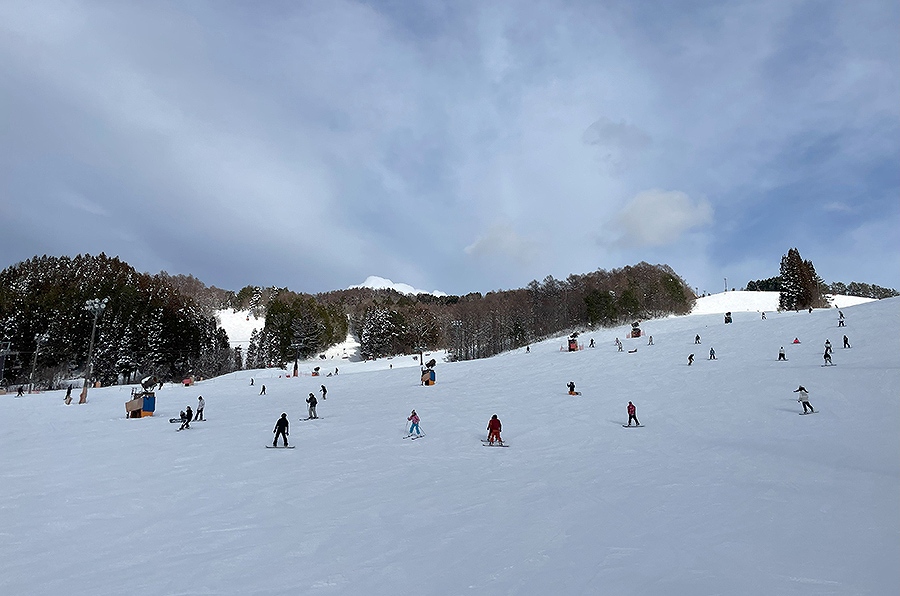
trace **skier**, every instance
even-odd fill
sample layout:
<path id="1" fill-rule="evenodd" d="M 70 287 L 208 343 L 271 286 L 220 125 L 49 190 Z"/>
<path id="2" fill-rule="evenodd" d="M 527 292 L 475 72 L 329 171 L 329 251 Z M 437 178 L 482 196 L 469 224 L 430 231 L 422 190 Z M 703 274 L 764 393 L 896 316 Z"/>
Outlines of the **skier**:
<path id="1" fill-rule="evenodd" d="M 846 348 L 850 348 L 851 346 L 848 338 L 845 334 L 843 337 L 843 347 Z"/>
<path id="2" fill-rule="evenodd" d="M 839 310 L 839 321 L 838 325 L 839 327 L 843 327 L 845 326 L 845 322 L 843 313 Z"/>
<path id="3" fill-rule="evenodd" d="M 487 430 L 489 431 L 488 438 L 488 443 L 492 446 L 495 439 L 502 445 L 503 443 L 500 434 L 502 427 L 501 422 L 496 414 L 494 414 L 488 423 Z"/>
<path id="4" fill-rule="evenodd" d="M 416 435 L 420 435 L 419 423 L 420 419 L 415 410 L 412 410 L 411 415 L 407 420 L 411 422 L 409 432 L 410 437 L 415 429 Z"/>
<path id="5" fill-rule="evenodd" d="M 761 315 L 761 319 L 764 320 L 766 320 L 766 315 L 765 311 L 762 311 Z"/>
<path id="6" fill-rule="evenodd" d="M 205 405 L 205 401 L 202 396 L 198 396 L 198 403 L 196 415 L 194 420 L 200 421 L 204 420 L 203 414 Z"/>
<path id="7" fill-rule="evenodd" d="M 316 410 L 317 400 L 313 393 L 309 393 L 309 397 L 306 401 L 308 404 L 308 411 L 309 419 L 317 419 Z"/>
<path id="8" fill-rule="evenodd" d="M 283 439 L 283 446 L 287 448 L 288 444 L 287 436 L 289 435 L 289 421 L 286 413 L 282 413 L 280 418 L 277 421 L 273 433 L 275 437 L 273 441 L 273 447 L 277 446 L 278 437 L 281 436 Z"/>
<path id="9" fill-rule="evenodd" d="M 808 398 L 808 392 L 801 384 L 797 390 L 793 391 L 799 393 L 799 397 L 797 401 L 803 405 L 803 414 L 807 413 L 807 407 L 809 411 L 814 413 L 815 411 L 811 405 Z"/>
<path id="10" fill-rule="evenodd" d="M 701 339 L 699 334 L 698 333 L 695 337 L 695 344 L 699 344 L 701 343 Z"/>
<path id="11" fill-rule="evenodd" d="M 779 351 L 778 360 L 781 361 L 786 361 L 786 357 L 784 348 L 782 346 Z"/>
<path id="12" fill-rule="evenodd" d="M 570 395 L 577 395 L 577 393 L 575 389 L 575 383 L 571 380 L 567 385 L 569 392 Z"/>
<path id="13" fill-rule="evenodd" d="M 325 386 L 326 385 L 321 385 L 321 388 L 320 388 L 322 395 L 322 399 L 325 400 L 326 398 L 327 390 Z"/>
<path id="14" fill-rule="evenodd" d="M 530 346 L 526 346 L 526 353 L 530 353 Z"/>
<path id="15" fill-rule="evenodd" d="M 653 345 L 653 336 L 651 335 L 650 334 L 648 344 L 646 345 Z"/>
<path id="16" fill-rule="evenodd" d="M 832 359 L 830 350 L 826 349 L 823 356 L 824 360 L 824 365 L 832 365 Z"/>
<path id="17" fill-rule="evenodd" d="M 690 354 L 688 358 L 688 366 L 691 366 L 693 362 L 694 358 L 694 354 Z"/>
<path id="18" fill-rule="evenodd" d="M 711 360 L 715 360 L 716 358 L 715 352 L 713 348 L 711 346 L 709 354 L 709 359 Z"/>
<path id="19" fill-rule="evenodd" d="M 193 413 L 189 404 L 185 409 L 184 415 L 182 419 L 182 426 L 177 430 L 190 429 L 190 423 L 193 418 Z"/>
<path id="20" fill-rule="evenodd" d="M 792 343 L 795 344 L 799 344 L 801 343 L 799 339 L 800 338 L 795 337 L 795 338 Z"/>
<path id="21" fill-rule="evenodd" d="M 825 351 L 829 353 L 832 351 L 832 346 L 830 342 L 830 340 L 826 339 L 826 341 L 824 345 Z"/>
<path id="22" fill-rule="evenodd" d="M 627 411 L 629 417 L 627 426 L 631 426 L 631 422 L 633 418 L 636 425 L 641 426 L 636 416 L 636 408 L 631 401 L 628 402 Z"/>
<path id="23" fill-rule="evenodd" d="M 334 373 L 335 377 L 337 374 L 338 376 L 339 370 L 336 366 Z"/>
<path id="24" fill-rule="evenodd" d="M 619 352 L 621 352 L 623 351 L 623 347 L 622 343 L 618 338 L 615 339 L 615 344 L 617 347 Z"/>
<path id="25" fill-rule="evenodd" d="M 250 386 L 253 386 L 254 384 L 254 380 L 252 377 L 250 381 Z"/>
<path id="26" fill-rule="evenodd" d="M 16 397 L 19 397 L 24 396 L 24 387 L 19 385 Z"/>
<path id="27" fill-rule="evenodd" d="M 594 348 L 595 347 L 595 343 L 593 338 L 591 338 L 589 345 L 590 348 Z"/>
<path id="28" fill-rule="evenodd" d="M 72 400 L 72 395 L 71 397 L 72 389 L 72 385 L 69 385 L 66 392 L 64 401 L 66 405 L 70 405 Z"/>
<path id="29" fill-rule="evenodd" d="M 266 395 L 266 386 L 263 384 L 260 391 L 259 395 Z"/>

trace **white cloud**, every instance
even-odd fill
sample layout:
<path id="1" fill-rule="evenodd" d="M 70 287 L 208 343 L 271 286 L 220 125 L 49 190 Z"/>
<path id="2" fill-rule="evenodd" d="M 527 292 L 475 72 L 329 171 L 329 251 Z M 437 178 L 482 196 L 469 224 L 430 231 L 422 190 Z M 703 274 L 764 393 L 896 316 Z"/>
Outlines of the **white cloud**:
<path id="1" fill-rule="evenodd" d="M 713 218 L 713 209 L 709 202 L 701 199 L 694 201 L 686 193 L 679 191 L 666 191 L 658 189 L 652 189 L 637 193 L 617 215 L 612 231 L 617 244 L 627 247 L 644 247 L 663 246 L 676 243 L 685 233 L 712 223 Z"/>
<path id="2" fill-rule="evenodd" d="M 472 243 L 463 249 L 466 254 L 473 257 L 485 257 L 489 258 L 500 257 L 523 263 L 532 259 L 538 247 L 535 242 L 519 235 L 508 225 L 501 224 L 494 226 Z"/>

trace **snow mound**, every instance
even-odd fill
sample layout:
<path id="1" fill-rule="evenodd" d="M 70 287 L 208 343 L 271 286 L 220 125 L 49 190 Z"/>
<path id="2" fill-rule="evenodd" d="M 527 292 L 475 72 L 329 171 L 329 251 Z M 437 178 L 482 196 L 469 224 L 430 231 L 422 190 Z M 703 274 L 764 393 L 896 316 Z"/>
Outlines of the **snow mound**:
<path id="1" fill-rule="evenodd" d="M 417 289 L 407 284 L 394 282 L 386 278 L 375 276 L 369 276 L 362 284 L 358 285 L 350 286 L 350 289 L 357 288 L 384 289 L 391 289 L 401 293 L 410 295 L 425 294 L 429 294 L 437 296 L 447 296 L 447 294 L 438 290 L 428 291 Z"/>
<path id="2" fill-rule="evenodd" d="M 772 312 L 778 310 L 779 300 L 779 292 L 729 291 L 697 298 L 691 315 L 720 314 L 727 312 Z M 843 308 L 871 302 L 875 299 L 852 296 L 836 295 L 828 295 L 829 302 L 836 308 Z"/>

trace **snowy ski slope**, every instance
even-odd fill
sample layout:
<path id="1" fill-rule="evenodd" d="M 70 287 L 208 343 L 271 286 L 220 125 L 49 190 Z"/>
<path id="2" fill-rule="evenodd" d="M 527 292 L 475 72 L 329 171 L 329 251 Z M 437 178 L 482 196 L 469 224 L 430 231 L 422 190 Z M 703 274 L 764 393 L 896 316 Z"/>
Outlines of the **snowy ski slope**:
<path id="1" fill-rule="evenodd" d="M 0 594 L 9 595 L 338 595 L 500 595 L 900 594 L 900 298 L 844 307 L 847 329 L 837 329 L 837 310 L 759 315 L 730 304 L 735 323 L 724 326 L 721 314 L 702 314 L 643 322 L 652 338 L 627 339 L 625 327 L 581 335 L 584 346 L 594 337 L 597 348 L 561 353 L 562 338 L 485 360 L 437 365 L 437 385 L 423 388 L 418 382 L 418 365 L 410 356 L 361 363 L 342 360 L 338 377 L 279 378 L 279 370 L 242 371 L 187 388 L 170 384 L 159 392 L 156 417 L 125 420 L 126 386 L 90 390 L 90 404 L 64 406 L 62 391 L 18 398 L 0 395 Z M 203 394 L 208 419 L 181 433 L 167 420 Z M 292 450 L 264 449 L 282 410 L 290 414 Z M 492 413 L 500 416 L 509 449 L 486 448 L 479 442 Z M 329 397 L 318 405 L 319 421 L 305 421 L 305 396 L 326 383 Z M 416 408 L 426 438 L 403 441 L 407 415 Z M 802 417 L 793 390 L 803 383 L 819 413 Z M 622 429 L 630 399 L 644 428 Z M 824 339 L 835 345 L 834 367 L 821 367 Z M 565 384 L 571 379 L 583 396 L 568 396 Z M 775 361 L 781 345 L 790 360 Z M 616 352 L 615 337 L 623 340 L 625 352 Z M 839 347 L 846 332 L 853 348 Z M 719 359 L 706 359 L 713 346 Z M 300 366 L 307 373 L 319 361 Z"/>

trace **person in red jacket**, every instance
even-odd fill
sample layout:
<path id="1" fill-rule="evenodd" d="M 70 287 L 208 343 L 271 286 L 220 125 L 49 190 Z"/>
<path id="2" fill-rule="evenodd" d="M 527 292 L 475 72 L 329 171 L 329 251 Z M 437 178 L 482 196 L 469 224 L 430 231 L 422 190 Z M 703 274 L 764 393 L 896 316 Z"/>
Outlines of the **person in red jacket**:
<path id="1" fill-rule="evenodd" d="M 629 417 L 627 426 L 631 426 L 631 422 L 633 418 L 636 425 L 639 426 L 641 425 L 636 417 L 636 408 L 630 400 L 627 407 L 627 410 Z"/>
<path id="2" fill-rule="evenodd" d="M 502 446 L 503 442 L 500 436 L 500 434 L 502 427 L 501 422 L 495 413 L 490 420 L 488 424 L 487 429 L 489 431 L 488 440 L 489 445 L 493 445 L 494 440 L 497 440 Z"/>

